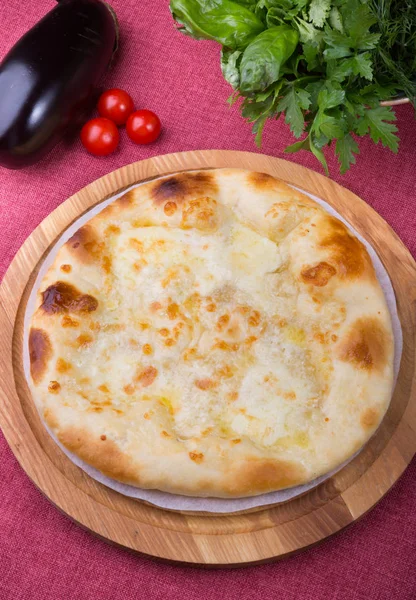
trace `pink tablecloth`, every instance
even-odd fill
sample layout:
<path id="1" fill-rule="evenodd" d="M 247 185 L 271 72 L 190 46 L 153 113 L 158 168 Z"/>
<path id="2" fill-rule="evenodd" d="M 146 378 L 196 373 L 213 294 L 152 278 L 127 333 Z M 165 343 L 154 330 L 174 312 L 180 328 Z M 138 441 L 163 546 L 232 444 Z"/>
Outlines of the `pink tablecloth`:
<path id="1" fill-rule="evenodd" d="M 43 498 L 19 467 L 4 439 L 0 437 L 0 600 L 123 599 L 135 598 L 201 600 L 233 599 L 290 600 L 410 600 L 416 598 L 416 464 L 411 465 L 396 486 L 374 510 L 353 527 L 310 551 L 275 564 L 234 571 L 204 571 L 158 564 L 107 545 L 74 525 Z M 38 223 L 63 200 L 91 181 L 125 164 L 154 155 L 189 149 L 221 148 L 257 151 L 248 126 L 234 109 L 229 109 L 225 102 L 230 90 L 220 74 L 219 49 L 214 43 L 193 41 L 175 32 L 166 0 L 113 0 L 121 25 L 121 44 L 117 64 L 104 83 L 108 86 L 119 86 L 129 90 L 139 107 L 149 107 L 159 114 L 164 126 L 163 134 L 158 142 L 146 148 L 132 145 L 123 132 L 119 151 L 111 157 L 96 159 L 87 154 L 78 141 L 58 147 L 49 158 L 36 166 L 19 172 L 0 170 L 0 272 L 2 276 L 20 245 Z M 362 141 L 360 162 L 347 176 L 339 177 L 334 159 L 329 161 L 333 177 L 362 197 L 388 221 L 416 257 L 416 122 L 409 106 L 397 109 L 402 148 L 397 156 L 367 141 Z M 0 4 L 0 57 L 37 20 L 55 4 L 52 0 L 9 0 Z M 262 151 L 279 157 L 290 138 L 287 127 L 279 121 L 267 126 Z M 308 154 L 298 154 L 290 158 L 314 169 L 320 168 Z"/>

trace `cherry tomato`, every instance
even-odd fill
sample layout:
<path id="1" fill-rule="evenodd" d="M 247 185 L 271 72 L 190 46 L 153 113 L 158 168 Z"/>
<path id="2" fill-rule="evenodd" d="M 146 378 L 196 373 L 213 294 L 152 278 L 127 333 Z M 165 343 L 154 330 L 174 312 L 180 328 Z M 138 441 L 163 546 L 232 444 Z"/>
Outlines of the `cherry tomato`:
<path id="1" fill-rule="evenodd" d="M 104 156 L 114 152 L 118 145 L 119 141 L 119 133 L 115 124 L 108 119 L 100 117 L 89 120 L 83 127 L 80 135 L 82 143 L 89 153 L 98 156 Z"/>
<path id="2" fill-rule="evenodd" d="M 128 119 L 126 125 L 126 130 L 128 135 L 132 141 L 138 144 L 147 144 L 156 140 L 160 134 L 161 128 L 161 123 L 157 115 L 151 111 L 146 109 L 138 110 L 131 114 Z"/>
<path id="3" fill-rule="evenodd" d="M 113 121 L 118 126 L 125 124 L 129 116 L 134 110 L 134 104 L 132 99 L 129 94 L 123 90 L 116 88 L 105 91 L 100 97 L 97 106 L 100 115 Z"/>

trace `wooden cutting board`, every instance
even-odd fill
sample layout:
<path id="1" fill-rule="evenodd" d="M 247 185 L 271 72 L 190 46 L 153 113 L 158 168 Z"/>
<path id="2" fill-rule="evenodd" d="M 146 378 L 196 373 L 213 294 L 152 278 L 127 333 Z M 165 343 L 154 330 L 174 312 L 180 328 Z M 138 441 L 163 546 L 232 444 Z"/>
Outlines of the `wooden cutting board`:
<path id="1" fill-rule="evenodd" d="M 54 505 L 82 526 L 106 540 L 141 553 L 160 559 L 203 566 L 240 566 L 270 561 L 304 549 L 336 533 L 362 516 L 376 504 L 398 479 L 416 452 L 416 265 L 407 249 L 385 221 L 359 197 L 327 178 L 296 164 L 259 154 L 223 150 L 186 152 L 157 157 L 126 166 L 92 183 L 64 202 L 39 225 L 24 243 L 7 271 L 0 290 L 0 425 L 12 450 L 22 467 L 33 482 Z M 403 351 L 399 375 L 390 408 L 379 430 L 359 455 L 338 473 L 305 495 L 278 506 L 255 509 L 238 514 L 216 515 L 167 511 L 121 495 L 101 485 L 73 464 L 59 449 L 44 429 L 30 396 L 23 372 L 22 355 L 23 315 L 30 290 L 43 259 L 60 234 L 85 211 L 104 199 L 137 182 L 182 170 L 219 167 L 234 167 L 269 173 L 318 196 L 333 206 L 374 246 L 391 277 L 403 330 Z"/>

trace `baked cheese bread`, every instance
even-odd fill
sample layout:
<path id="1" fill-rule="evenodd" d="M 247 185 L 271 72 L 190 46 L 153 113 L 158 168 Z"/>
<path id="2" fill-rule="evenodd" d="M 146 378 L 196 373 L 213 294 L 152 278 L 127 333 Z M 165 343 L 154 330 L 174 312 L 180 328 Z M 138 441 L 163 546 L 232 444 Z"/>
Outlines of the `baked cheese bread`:
<path id="1" fill-rule="evenodd" d="M 111 478 L 136 486 L 195 496 L 238 497 L 255 495 L 306 483 L 338 466 L 352 455 L 369 439 L 383 418 L 391 398 L 393 379 L 393 337 L 389 312 L 369 255 L 363 245 L 344 225 L 309 198 L 267 174 L 231 169 L 220 169 L 180 173 L 146 183 L 127 192 L 82 226 L 59 250 L 40 287 L 28 337 L 32 394 L 42 418 L 61 443 L 70 451 Z"/>

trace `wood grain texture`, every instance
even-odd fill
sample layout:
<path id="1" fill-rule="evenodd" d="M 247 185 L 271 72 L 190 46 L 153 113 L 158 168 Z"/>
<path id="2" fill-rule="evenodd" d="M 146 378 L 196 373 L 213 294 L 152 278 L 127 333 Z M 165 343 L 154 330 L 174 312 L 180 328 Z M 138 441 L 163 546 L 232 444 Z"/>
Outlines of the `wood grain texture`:
<path id="1" fill-rule="evenodd" d="M 159 559 L 204 566 L 240 566 L 268 561 L 308 548 L 352 523 L 375 505 L 398 479 L 416 452 L 416 265 L 407 249 L 383 219 L 361 199 L 334 182 L 301 166 L 264 155 L 222 150 L 188 152 L 156 157 L 124 167 L 94 182 L 70 198 L 49 215 L 26 240 L 7 271 L 0 290 L 0 423 L 9 445 L 28 476 L 53 504 L 79 524 L 106 540 Z M 28 296 L 43 258 L 62 231 L 90 207 L 134 183 L 183 170 L 217 167 L 244 168 L 268 173 L 314 194 L 330 203 L 372 244 L 389 272 L 396 295 L 399 315 L 403 328 L 403 351 L 398 381 L 389 410 L 379 430 L 357 457 L 338 473 L 310 492 L 285 504 L 224 516 L 167 511 L 121 495 L 91 479 L 62 453 L 44 429 L 30 396 L 22 368 L 22 347 L 23 317 Z"/>

